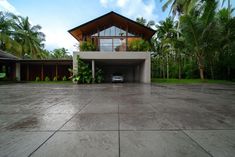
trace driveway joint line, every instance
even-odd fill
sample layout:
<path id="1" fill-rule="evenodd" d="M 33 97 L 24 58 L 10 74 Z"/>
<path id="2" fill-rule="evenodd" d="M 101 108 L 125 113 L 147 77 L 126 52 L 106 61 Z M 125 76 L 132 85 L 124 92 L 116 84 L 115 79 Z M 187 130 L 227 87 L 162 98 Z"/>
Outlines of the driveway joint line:
<path id="1" fill-rule="evenodd" d="M 201 145 L 195 140 L 190 136 L 183 130 L 182 131 L 183 135 L 184 134 L 197 145 L 206 153 L 210 156 L 213 157 L 215 157 Z"/>
<path id="2" fill-rule="evenodd" d="M 60 127 L 55 131 L 42 143 L 32 152 L 27 156 L 30 157 L 39 149 L 53 136 L 62 128 L 73 118 L 84 108 L 94 99 L 92 99 L 89 101 L 77 112 L 69 119 Z"/>

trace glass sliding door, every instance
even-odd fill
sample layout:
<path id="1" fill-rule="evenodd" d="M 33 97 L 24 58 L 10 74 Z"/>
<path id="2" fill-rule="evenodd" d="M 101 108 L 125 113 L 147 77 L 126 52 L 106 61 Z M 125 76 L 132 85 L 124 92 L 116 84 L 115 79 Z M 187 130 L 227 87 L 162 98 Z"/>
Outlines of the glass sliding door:
<path id="1" fill-rule="evenodd" d="M 112 52 L 113 48 L 111 47 L 113 47 L 112 44 L 113 46 L 112 41 L 113 43 L 112 39 L 100 39 L 100 51 L 108 52 Z"/>
<path id="2" fill-rule="evenodd" d="M 109 52 L 124 51 L 126 51 L 126 39 L 124 38 L 101 38 L 99 39 L 100 45 L 100 51 Z"/>

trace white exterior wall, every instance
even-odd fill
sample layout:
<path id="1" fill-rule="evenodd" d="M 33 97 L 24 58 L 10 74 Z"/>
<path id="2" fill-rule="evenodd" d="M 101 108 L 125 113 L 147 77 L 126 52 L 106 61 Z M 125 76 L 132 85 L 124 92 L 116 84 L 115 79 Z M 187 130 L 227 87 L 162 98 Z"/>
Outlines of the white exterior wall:
<path id="1" fill-rule="evenodd" d="M 143 62 L 140 66 L 138 71 L 137 69 L 136 72 L 139 71 L 140 75 L 140 81 L 144 83 L 150 83 L 151 81 L 151 64 L 150 53 L 146 52 L 129 52 L 131 51 L 125 52 L 96 52 L 93 51 L 89 52 L 74 52 L 73 55 L 73 66 L 74 74 L 77 70 L 77 55 L 79 55 L 81 59 L 90 60 L 116 60 L 114 59 L 121 60 L 143 60 Z M 137 75 L 139 74 L 134 74 Z"/>

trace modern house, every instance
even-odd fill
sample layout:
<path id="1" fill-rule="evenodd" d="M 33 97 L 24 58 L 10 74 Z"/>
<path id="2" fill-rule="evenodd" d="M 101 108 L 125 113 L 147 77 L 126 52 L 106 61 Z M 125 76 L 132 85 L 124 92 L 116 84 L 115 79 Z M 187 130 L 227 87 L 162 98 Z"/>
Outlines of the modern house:
<path id="1" fill-rule="evenodd" d="M 129 43 L 134 40 L 141 39 L 148 41 L 156 32 L 152 29 L 144 26 L 132 20 L 125 17 L 114 12 L 110 12 L 106 14 L 93 20 L 72 29 L 68 32 L 81 44 L 84 42 L 89 41 L 93 43 L 96 47 L 95 51 L 82 51 L 73 53 L 73 66 L 74 72 L 76 72 L 77 66 L 77 55 L 79 55 L 81 59 L 91 64 L 92 70 L 92 75 L 94 79 L 95 73 L 96 66 L 102 69 L 104 73 L 104 77 L 106 82 L 111 81 L 111 77 L 113 73 L 120 73 L 124 75 L 125 81 L 130 82 L 137 82 L 150 83 L 151 79 L 151 65 L 150 52 L 132 52 L 128 47 Z"/>
<path id="2" fill-rule="evenodd" d="M 71 75 L 67 68 L 73 68 L 74 72 L 77 72 L 77 56 L 79 55 L 82 60 L 92 65 L 92 77 L 95 77 L 96 66 L 103 70 L 104 74 L 105 82 L 110 82 L 111 78 L 114 73 L 119 73 L 123 75 L 126 82 L 137 82 L 150 83 L 151 79 L 151 65 L 150 52 L 134 52 L 128 47 L 130 42 L 141 39 L 148 42 L 155 33 L 155 31 L 121 15 L 114 12 L 110 12 L 89 22 L 88 22 L 68 31 L 80 44 L 89 41 L 95 46 L 95 50 L 91 51 L 82 51 L 73 53 L 73 60 L 69 59 L 22 59 L 8 53 L 0 51 L 0 73 L 5 73 L 8 80 L 33 81 L 39 76 L 40 80 L 45 80 L 45 77 L 49 77 L 51 80 L 55 77 L 60 79 L 65 76 L 68 78 Z"/>

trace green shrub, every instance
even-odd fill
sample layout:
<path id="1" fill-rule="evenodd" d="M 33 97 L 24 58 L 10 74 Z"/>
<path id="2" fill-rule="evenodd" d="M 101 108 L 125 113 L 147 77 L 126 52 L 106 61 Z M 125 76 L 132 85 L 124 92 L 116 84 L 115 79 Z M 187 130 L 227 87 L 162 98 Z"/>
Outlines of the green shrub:
<path id="1" fill-rule="evenodd" d="M 104 80 L 103 76 L 103 72 L 102 69 L 98 69 L 98 67 L 95 74 L 95 82 L 100 83 Z"/>
<path id="2" fill-rule="evenodd" d="M 55 76 L 54 75 L 53 81 L 57 81 L 59 79 Z"/>
<path id="3" fill-rule="evenodd" d="M 47 75 L 45 78 L 45 81 L 50 81 L 50 79 Z"/>
<path id="4" fill-rule="evenodd" d="M 91 40 L 86 40 L 88 41 L 84 41 L 80 43 L 80 51 L 96 51 L 96 47 L 92 42 Z"/>
<path id="5" fill-rule="evenodd" d="M 36 82 L 40 81 L 40 77 L 37 76 L 35 79 Z"/>
<path id="6" fill-rule="evenodd" d="M 67 77 L 65 76 L 63 76 L 62 80 L 65 81 L 67 81 Z"/>
<path id="7" fill-rule="evenodd" d="M 151 49 L 150 43 L 149 42 L 142 39 L 137 39 L 130 41 L 128 44 L 128 51 L 150 51 Z"/>

